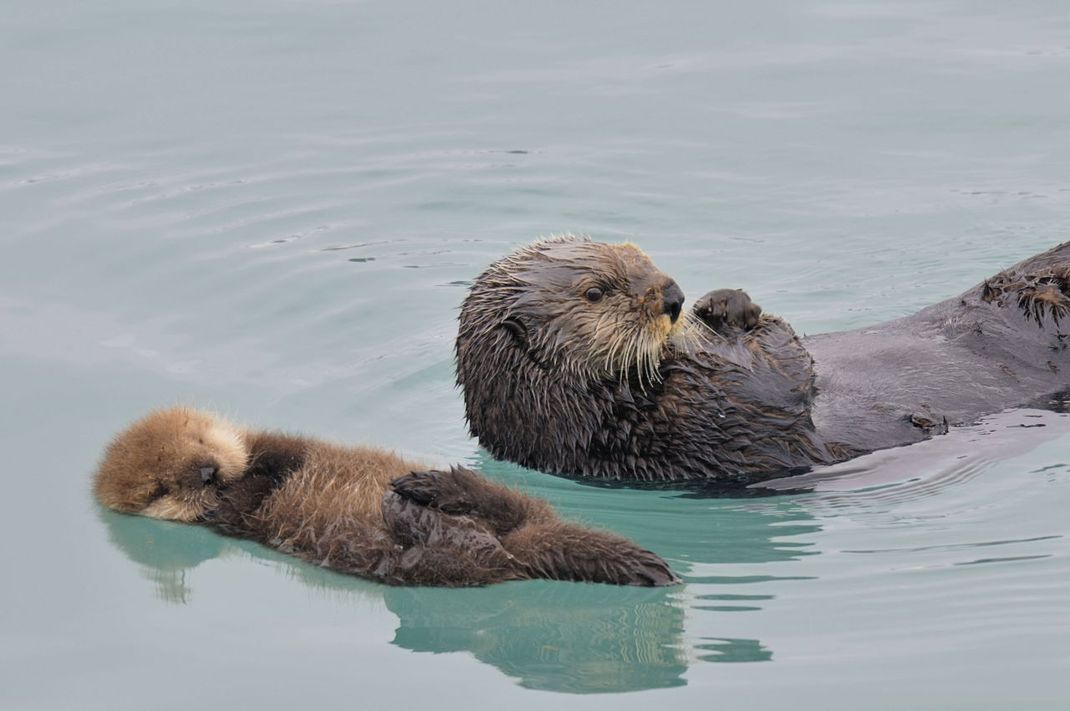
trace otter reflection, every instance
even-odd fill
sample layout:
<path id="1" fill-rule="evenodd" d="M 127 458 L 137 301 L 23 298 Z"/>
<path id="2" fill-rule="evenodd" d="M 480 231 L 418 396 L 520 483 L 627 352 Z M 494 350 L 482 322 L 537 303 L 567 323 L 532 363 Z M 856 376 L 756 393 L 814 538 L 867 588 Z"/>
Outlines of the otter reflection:
<path id="1" fill-rule="evenodd" d="M 184 604 L 190 601 L 192 592 L 187 580 L 187 573 L 205 561 L 219 557 L 227 550 L 233 548 L 232 542 L 208 530 L 158 520 L 120 514 L 97 507 L 98 516 L 106 526 L 110 541 L 132 561 L 138 564 L 143 575 L 154 584 L 157 597 L 165 602 Z"/>
<path id="2" fill-rule="evenodd" d="M 670 555 L 684 573 L 690 572 L 691 589 L 631 588 L 536 581 L 462 590 L 388 587 L 333 573 L 249 542 L 221 537 L 208 530 L 97 509 L 113 544 L 143 570 L 163 602 L 185 605 L 196 594 L 194 570 L 203 562 L 222 556 L 251 556 L 327 597 L 366 601 L 380 596 L 398 621 L 392 644 L 414 652 L 452 653 L 467 652 L 528 688 L 574 693 L 609 693 L 682 686 L 690 662 L 767 661 L 773 652 L 759 641 L 718 635 L 720 615 L 759 610 L 780 583 L 778 575 L 739 575 L 735 566 L 772 565 L 779 575 L 801 558 L 814 553 L 808 542 L 819 528 L 790 497 L 758 502 L 681 500 L 647 492 L 598 491 L 546 475 L 518 472 L 533 479 L 532 491 L 575 506 L 588 507 L 592 496 L 602 504 L 588 508 L 591 521 L 626 527 L 630 506 L 616 506 L 615 495 L 640 496 L 648 540 Z M 557 487 L 569 486 L 567 498 Z M 746 592 L 746 605 L 737 601 Z"/>
<path id="3" fill-rule="evenodd" d="M 633 588 L 618 590 L 580 585 L 538 584 L 525 587 L 522 598 L 515 586 L 497 586 L 464 591 L 411 588 L 385 591 L 387 606 L 401 619 L 393 644 L 417 652 L 470 652 L 477 660 L 493 665 L 528 688 L 576 693 L 621 692 L 685 685 L 682 673 L 687 670 L 683 610 L 665 591 Z"/>
<path id="4" fill-rule="evenodd" d="M 108 529 L 110 541 L 135 563 L 155 586 L 157 598 L 169 603 L 185 604 L 192 599 L 191 573 L 199 564 L 217 557 L 238 554 L 268 560 L 305 586 L 330 595 L 365 599 L 381 594 L 388 609 L 399 618 L 393 645 L 416 652 L 468 652 L 481 662 L 492 665 L 525 687 L 572 693 L 622 692 L 684 685 L 688 657 L 684 635 L 684 609 L 666 589 L 628 588 L 581 584 L 518 585 L 510 584 L 461 590 L 386 587 L 334 573 L 245 542 L 225 538 L 202 529 L 99 510 L 99 516 Z"/>

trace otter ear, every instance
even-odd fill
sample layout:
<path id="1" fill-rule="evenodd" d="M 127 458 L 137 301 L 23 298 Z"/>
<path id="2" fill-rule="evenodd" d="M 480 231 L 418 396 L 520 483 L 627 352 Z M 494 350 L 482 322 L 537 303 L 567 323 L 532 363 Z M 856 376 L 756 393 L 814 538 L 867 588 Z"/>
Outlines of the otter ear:
<path id="1" fill-rule="evenodd" d="M 502 321 L 502 327 L 512 335 L 515 342 L 522 348 L 526 348 L 528 339 L 527 336 L 527 329 L 518 317 L 511 316 Z"/>

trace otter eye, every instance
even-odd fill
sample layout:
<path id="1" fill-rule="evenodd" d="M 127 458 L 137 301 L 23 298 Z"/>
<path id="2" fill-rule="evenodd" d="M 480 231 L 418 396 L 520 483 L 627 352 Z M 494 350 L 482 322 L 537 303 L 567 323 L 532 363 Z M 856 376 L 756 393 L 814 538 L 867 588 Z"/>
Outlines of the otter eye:
<path id="1" fill-rule="evenodd" d="M 594 303 L 600 301 L 603 297 L 604 293 L 602 289 L 598 287 L 590 287 L 585 293 L 585 297 L 589 302 Z"/>

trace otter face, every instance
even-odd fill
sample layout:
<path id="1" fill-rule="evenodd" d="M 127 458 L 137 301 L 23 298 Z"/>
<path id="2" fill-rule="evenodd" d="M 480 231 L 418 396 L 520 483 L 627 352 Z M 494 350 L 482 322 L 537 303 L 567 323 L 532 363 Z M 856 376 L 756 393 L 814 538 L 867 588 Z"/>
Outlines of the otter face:
<path id="1" fill-rule="evenodd" d="M 532 359 L 546 367 L 568 370 L 597 377 L 624 377 L 633 367 L 641 381 L 652 382 L 658 378 L 658 367 L 668 338 L 683 329 L 683 293 L 672 279 L 658 269 L 642 250 L 631 244 L 603 244 L 569 236 L 534 243 L 495 263 L 477 281 L 461 312 L 461 331 L 478 339 L 489 328 L 502 327 L 511 333 L 519 347 L 527 350 Z"/>
<path id="2" fill-rule="evenodd" d="M 99 502 L 115 510 L 163 519 L 193 521 L 218 506 L 218 487 L 239 479 L 244 473 L 249 453 L 240 431 L 214 415 L 187 408 L 180 407 L 153 412 L 119 434 L 109 446 L 95 475 L 94 490 Z"/>

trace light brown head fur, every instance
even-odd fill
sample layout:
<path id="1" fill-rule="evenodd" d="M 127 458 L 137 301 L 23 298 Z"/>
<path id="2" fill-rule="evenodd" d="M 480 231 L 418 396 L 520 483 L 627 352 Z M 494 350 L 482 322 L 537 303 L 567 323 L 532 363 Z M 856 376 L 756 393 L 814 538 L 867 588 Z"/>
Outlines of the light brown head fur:
<path id="1" fill-rule="evenodd" d="M 108 447 L 94 477 L 94 493 L 103 505 L 118 511 L 169 520 L 192 521 L 215 507 L 218 502 L 217 486 L 237 480 L 244 474 L 249 454 L 242 431 L 217 416 L 185 407 L 176 407 L 152 412 L 118 434 Z"/>

